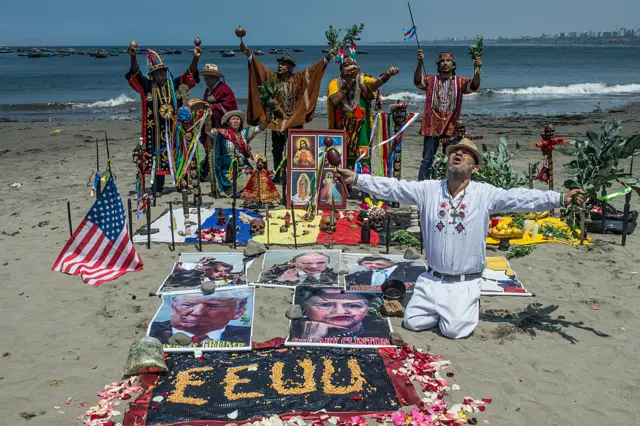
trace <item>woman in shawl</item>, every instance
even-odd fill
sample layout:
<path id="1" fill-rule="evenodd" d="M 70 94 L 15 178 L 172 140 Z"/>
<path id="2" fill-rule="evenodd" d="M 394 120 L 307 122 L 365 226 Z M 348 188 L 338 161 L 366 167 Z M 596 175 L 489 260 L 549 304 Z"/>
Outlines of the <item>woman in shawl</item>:
<path id="1" fill-rule="evenodd" d="M 210 131 L 209 135 L 214 142 L 214 171 L 217 184 L 216 186 L 218 194 L 232 195 L 232 178 L 229 172 L 232 166 L 234 156 L 242 156 L 244 167 L 253 168 L 248 160 L 253 158 L 249 144 L 253 138 L 264 130 L 268 124 L 268 119 L 264 120 L 258 127 L 252 126 L 244 127 L 246 116 L 244 112 L 238 110 L 234 110 L 227 113 L 223 116 L 221 122 L 223 128 L 215 128 Z"/>

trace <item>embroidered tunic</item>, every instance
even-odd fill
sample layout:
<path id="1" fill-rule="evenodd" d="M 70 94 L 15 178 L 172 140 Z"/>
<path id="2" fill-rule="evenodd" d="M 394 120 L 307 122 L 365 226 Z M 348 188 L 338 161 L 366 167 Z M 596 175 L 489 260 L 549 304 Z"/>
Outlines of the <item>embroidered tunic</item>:
<path id="1" fill-rule="evenodd" d="M 191 89 L 199 80 L 199 74 L 188 71 L 180 76 L 167 81 L 164 87 L 158 88 L 153 81 L 143 74 L 139 67 L 136 73 L 128 72 L 125 77 L 130 87 L 140 95 L 142 106 L 142 134 L 145 151 L 140 166 L 145 174 L 150 174 L 153 166 L 153 158 L 156 157 L 156 174 L 163 175 L 170 175 L 168 154 L 166 150 L 167 139 L 173 137 L 173 120 L 176 113 L 185 100 L 175 94 L 182 83 Z"/>
<path id="2" fill-rule="evenodd" d="M 531 212 L 544 211 L 561 207 L 561 194 L 557 192 L 518 188 L 509 190 L 498 188 L 488 184 L 471 181 L 467 187 L 453 199 L 449 193 L 445 180 L 407 181 L 360 174 L 356 185 L 358 189 L 382 199 L 408 205 L 417 205 L 420 216 L 427 263 L 436 271 L 448 275 L 458 275 L 482 272 L 486 265 L 486 239 L 490 215 L 497 213 Z"/>
<path id="3" fill-rule="evenodd" d="M 417 88 L 426 92 L 426 95 L 423 118 L 420 134 L 424 136 L 438 136 L 442 135 L 453 136 L 455 133 L 455 126 L 460 117 L 462 104 L 462 98 L 464 94 L 469 94 L 474 92 L 471 88 L 471 79 L 464 77 L 453 76 L 449 79 L 443 79 L 438 76 L 432 75 L 424 75 L 422 83 L 416 85 Z"/>

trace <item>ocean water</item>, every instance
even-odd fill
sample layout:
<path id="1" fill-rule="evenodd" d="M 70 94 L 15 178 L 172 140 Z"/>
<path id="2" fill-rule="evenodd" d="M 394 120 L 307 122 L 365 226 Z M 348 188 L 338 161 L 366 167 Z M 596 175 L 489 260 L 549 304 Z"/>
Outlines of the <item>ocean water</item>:
<path id="1" fill-rule="evenodd" d="M 512 46 L 484 45 L 481 91 L 464 97 L 463 116 L 493 116 L 578 114 L 593 111 L 598 102 L 603 110 L 615 109 L 640 100 L 640 47 L 596 46 Z M 20 57 L 16 53 L 0 54 L 0 120 L 32 121 L 134 119 L 139 116 L 138 95 L 130 89 L 124 77 L 129 68 L 129 54 L 100 59 L 84 56 L 37 58 Z M 416 46 L 407 44 L 400 46 L 359 46 L 359 50 L 370 54 L 359 54 L 357 58 L 363 72 L 376 76 L 394 64 L 402 71 L 382 88 L 384 101 L 405 100 L 413 111 L 422 111 L 425 95 L 413 87 L 413 73 L 416 67 Z M 245 108 L 247 93 L 247 58 L 239 52 L 232 58 L 223 58 L 217 50 L 238 46 L 206 47 L 200 62 L 200 69 L 207 63 L 216 63 L 239 100 L 241 108 Z M 472 62 L 463 46 L 425 47 L 425 66 L 428 73 L 435 73 L 437 53 L 444 50 L 456 53 L 458 75 L 472 77 Z M 323 57 L 322 46 L 301 46 L 304 52 L 292 52 L 293 46 L 249 46 L 267 52 L 270 47 L 282 48 L 295 55 L 300 70 Z M 175 76 L 189 67 L 192 56 L 190 50 L 178 55 L 164 55 L 163 59 Z M 326 114 L 326 89 L 330 80 L 338 75 L 338 65 L 332 62 L 326 69 L 316 114 Z M 276 66 L 275 56 L 267 54 L 258 58 L 272 69 Z M 202 82 L 190 91 L 193 97 L 201 97 L 206 87 Z M 142 69 L 146 71 L 146 61 L 143 55 L 138 56 Z"/>

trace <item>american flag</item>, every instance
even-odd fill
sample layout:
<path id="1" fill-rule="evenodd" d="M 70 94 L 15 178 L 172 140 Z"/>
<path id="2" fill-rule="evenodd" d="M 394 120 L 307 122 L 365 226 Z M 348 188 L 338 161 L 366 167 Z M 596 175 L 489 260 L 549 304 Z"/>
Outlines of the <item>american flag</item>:
<path id="1" fill-rule="evenodd" d="M 142 270 L 143 264 L 134 247 L 127 231 L 124 208 L 113 178 L 110 177 L 103 191 L 63 249 L 53 266 L 53 270 L 81 277 L 85 283 L 95 286 L 114 279 L 128 272 Z"/>

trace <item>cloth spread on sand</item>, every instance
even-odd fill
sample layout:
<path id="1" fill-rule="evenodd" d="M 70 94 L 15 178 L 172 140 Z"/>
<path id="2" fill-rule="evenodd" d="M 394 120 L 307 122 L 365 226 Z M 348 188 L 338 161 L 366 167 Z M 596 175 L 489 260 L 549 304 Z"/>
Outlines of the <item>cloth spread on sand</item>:
<path id="1" fill-rule="evenodd" d="M 269 240 L 268 244 L 283 245 L 294 245 L 293 222 L 291 219 L 289 228 L 287 232 L 280 233 L 280 227 L 286 223 L 284 218 L 287 213 L 291 214 L 291 210 L 282 209 L 269 212 L 271 216 L 269 220 Z M 315 244 L 318 238 L 321 215 L 317 215 L 313 221 L 307 222 L 302 219 L 307 212 L 303 210 L 295 210 L 297 243 L 298 245 Z M 254 236 L 253 239 L 257 242 L 267 244 L 267 232 L 265 228 L 264 234 Z"/>
<path id="2" fill-rule="evenodd" d="M 317 240 L 317 243 L 322 244 L 328 244 L 332 242 L 335 244 L 350 245 L 356 245 L 360 244 L 361 236 L 361 230 L 362 222 L 350 221 L 345 218 L 348 216 L 357 217 L 359 211 L 347 212 L 342 212 L 345 217 L 344 219 L 340 219 L 338 214 L 335 215 L 336 221 L 336 229 L 333 235 L 333 241 L 331 234 L 320 230 Z M 375 246 L 379 245 L 379 234 L 371 229 L 370 236 L 370 245 Z M 321 213 L 323 216 L 330 217 L 330 211 L 326 211 Z"/>
<path id="3" fill-rule="evenodd" d="M 527 245 L 547 243 L 561 243 L 567 245 L 572 245 L 570 241 L 561 239 L 544 237 L 540 231 L 537 237 L 533 239 L 531 232 L 525 234 L 520 238 L 509 239 L 509 244 L 522 245 Z M 556 218 L 545 218 L 537 220 L 541 228 L 544 225 L 549 225 L 571 232 L 567 224 Z M 488 235 L 485 243 L 495 245 L 500 244 L 500 241 Z M 593 242 L 592 238 L 586 237 L 584 243 L 587 244 L 592 244 Z M 573 238 L 573 245 L 580 245 L 580 239 L 578 238 Z M 502 220 L 506 223 L 511 223 L 511 218 L 505 218 Z"/>
<path id="4" fill-rule="evenodd" d="M 292 74 L 288 81 L 282 83 L 283 95 L 277 101 L 280 108 L 274 113 L 277 124 L 271 122 L 267 128 L 283 132 L 287 129 L 302 125 L 312 120 L 314 116 L 321 83 L 327 63 L 324 58 L 307 68 Z M 249 82 L 247 112 L 247 122 L 252 125 L 257 125 L 266 119 L 266 115 L 260 101 L 260 85 L 277 74 L 268 69 L 253 55 L 249 62 Z"/>

